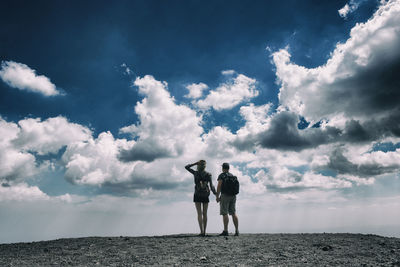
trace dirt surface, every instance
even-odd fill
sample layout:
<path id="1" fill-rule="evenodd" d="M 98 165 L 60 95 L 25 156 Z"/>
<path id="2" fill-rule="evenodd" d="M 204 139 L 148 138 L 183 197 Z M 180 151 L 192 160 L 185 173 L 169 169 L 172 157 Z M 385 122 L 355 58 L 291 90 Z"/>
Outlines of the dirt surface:
<path id="1" fill-rule="evenodd" d="M 400 266 L 400 239 L 384 237 L 373 235 L 347 234 L 243 234 L 238 237 L 233 236 L 225 237 L 210 235 L 206 237 L 200 237 L 192 235 L 178 235 L 151 237 L 96 237 L 78 238 L 26 243 L 0 244 L 0 266 L 131 266 L 154 265 L 169 266 L 173 265 L 182 266 L 306 266 Z"/>

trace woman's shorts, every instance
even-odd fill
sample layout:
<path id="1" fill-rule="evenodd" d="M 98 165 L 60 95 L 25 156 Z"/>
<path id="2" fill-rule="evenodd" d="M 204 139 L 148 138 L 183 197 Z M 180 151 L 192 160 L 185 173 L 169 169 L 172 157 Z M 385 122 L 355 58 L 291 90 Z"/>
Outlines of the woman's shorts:
<path id="1" fill-rule="evenodd" d="M 199 196 L 196 194 L 194 194 L 193 201 L 194 202 L 209 203 L 209 197 L 203 197 Z"/>

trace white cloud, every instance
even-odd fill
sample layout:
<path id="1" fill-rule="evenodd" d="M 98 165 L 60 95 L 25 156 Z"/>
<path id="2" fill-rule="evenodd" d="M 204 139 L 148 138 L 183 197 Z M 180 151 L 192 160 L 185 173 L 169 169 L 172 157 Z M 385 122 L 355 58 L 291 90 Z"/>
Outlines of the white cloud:
<path id="1" fill-rule="evenodd" d="M 225 70 L 220 73 L 223 75 L 227 75 L 227 76 L 236 74 L 236 71 L 234 70 Z"/>
<path id="2" fill-rule="evenodd" d="M 50 197 L 44 193 L 36 186 L 28 186 L 28 185 L 24 183 L 20 183 L 12 186 L 4 186 L 0 185 L 0 201 L 29 201 L 46 200 L 50 199 Z"/>
<path id="3" fill-rule="evenodd" d="M 136 104 L 135 110 L 139 118 L 139 124 L 131 125 L 120 129 L 121 133 L 129 134 L 134 137 L 136 141 L 128 141 L 124 139 L 115 139 L 110 132 L 100 134 L 98 138 L 91 138 L 87 141 L 77 142 L 69 144 L 62 158 L 66 168 L 66 178 L 74 183 L 107 186 L 112 190 L 129 191 L 136 192 L 136 190 L 165 190 L 188 185 L 185 181 L 189 176 L 183 167 L 188 163 L 203 154 L 204 146 L 201 136 L 203 129 L 200 125 L 202 118 L 197 116 L 195 111 L 184 105 L 177 105 L 167 90 L 167 84 L 156 80 L 148 75 L 142 78 L 137 78 L 134 84 L 139 87 L 139 92 L 144 96 L 143 100 Z"/>
<path id="4" fill-rule="evenodd" d="M 90 130 L 80 125 L 68 122 L 64 117 L 60 117 L 50 118 L 44 121 L 37 119 L 28 119 L 20 120 L 18 123 L 8 122 L 0 117 L 0 134 L 2 138 L 0 142 L 0 178 L 8 182 L 12 182 L 27 179 L 39 173 L 41 170 L 49 167 L 48 163 L 44 162 L 40 163 L 36 161 L 34 154 L 43 155 L 50 153 L 56 153 L 63 147 L 78 141 L 83 141 L 88 139 L 91 135 Z"/>
<path id="5" fill-rule="evenodd" d="M 240 138 L 240 136 L 245 136 L 249 134 L 255 134 L 267 129 L 269 125 L 270 119 L 269 113 L 271 112 L 272 105 L 271 103 L 263 104 L 265 105 L 256 106 L 251 102 L 249 105 L 241 107 L 239 113 L 244 118 L 246 122 L 244 126 L 238 130 L 237 134 Z"/>
<path id="6" fill-rule="evenodd" d="M 91 135 L 91 131 L 87 128 L 79 124 L 68 122 L 68 120 L 62 116 L 58 116 L 42 121 L 38 118 L 34 119 L 30 118 L 19 121 L 18 123 L 20 130 L 17 137 L 12 141 L 16 146 L 24 150 L 32 151 L 36 152 L 40 155 L 51 153 L 55 153 L 65 146 L 77 141 L 81 141 L 88 140 Z"/>
<path id="7" fill-rule="evenodd" d="M 10 86 L 21 90 L 25 90 L 43 94 L 43 95 L 48 96 L 53 96 L 61 94 L 56 88 L 56 87 L 50 80 L 50 79 L 43 75 L 37 75 L 35 70 L 31 69 L 26 64 L 19 63 L 12 61 L 2 61 L 1 65 L 0 76 L 1 79 Z"/>
<path id="8" fill-rule="evenodd" d="M 311 188 L 328 189 L 347 188 L 352 187 L 351 182 L 345 180 L 319 174 L 309 171 L 302 173 L 289 169 L 285 166 L 273 166 L 269 168 L 268 173 L 261 169 L 255 176 L 256 178 L 264 183 L 268 188 L 270 187 L 276 189 L 300 189 Z"/>
<path id="9" fill-rule="evenodd" d="M 68 194 L 61 195 L 55 196 L 50 196 L 45 193 L 37 186 L 31 186 L 23 182 L 18 183 L 10 183 L 12 184 L 4 183 L 0 183 L 0 202 L 21 202 L 28 203 L 26 202 L 49 201 L 58 202 L 71 203 L 75 197 Z"/>
<path id="10" fill-rule="evenodd" d="M 338 11 L 339 15 L 344 18 L 348 17 L 347 16 L 351 11 L 350 5 L 347 3 L 346 2 L 345 6 L 344 6 L 340 9 Z"/>
<path id="11" fill-rule="evenodd" d="M 194 83 L 190 85 L 189 84 L 186 88 L 190 91 L 189 92 L 187 95 L 185 95 L 186 98 L 190 98 L 194 99 L 201 98 L 204 90 L 208 89 L 208 87 L 206 84 L 202 83 L 197 83 L 199 84 Z"/>
<path id="12" fill-rule="evenodd" d="M 233 146 L 229 145 L 234 139 L 234 135 L 227 129 L 223 127 L 218 126 L 213 128 L 206 134 L 202 135 L 205 145 L 206 143 L 206 155 L 215 159 L 219 159 L 224 160 L 222 159 L 232 158 L 236 152 Z"/>
<path id="13" fill-rule="evenodd" d="M 194 104 L 201 109 L 208 109 L 212 107 L 216 110 L 230 109 L 236 106 L 241 103 L 257 96 L 259 92 L 256 89 L 256 80 L 248 77 L 240 73 L 238 76 L 234 78 L 230 81 L 222 84 L 217 88 L 215 90 L 211 90 L 205 99 L 199 100 Z"/>
<path id="14" fill-rule="evenodd" d="M 134 84 L 139 87 L 139 93 L 143 94 L 145 97 L 142 101 L 137 103 L 135 109 L 140 121 L 139 125 L 133 125 L 120 129 L 124 133 L 129 133 L 138 138 L 137 142 L 129 151 L 125 151 L 121 155 L 123 160 L 128 161 L 138 160 L 151 161 L 157 158 L 164 157 L 174 157 L 179 156 L 195 144 L 199 142 L 203 129 L 200 125 L 202 118 L 197 116 L 195 111 L 184 105 L 177 105 L 167 90 L 167 83 L 155 80 L 153 76 L 147 75 L 142 78 L 137 78 Z"/>
<path id="15" fill-rule="evenodd" d="M 346 19 L 349 14 L 352 13 L 357 10 L 362 3 L 366 1 L 367 0 L 350 0 L 349 2 L 345 4 L 342 8 L 338 10 L 339 15 L 344 18 Z"/>
<path id="16" fill-rule="evenodd" d="M 16 139 L 20 130 L 17 124 L 11 122 L 7 122 L 0 117 L 0 137 L 1 135 L 0 144 L 0 179 L 5 179 L 6 181 L 10 181 L 19 180 L 30 177 L 35 174 L 37 170 L 35 162 L 35 157 L 29 153 L 27 153 L 16 148 L 11 141 Z"/>
<path id="17" fill-rule="evenodd" d="M 107 182 L 112 183 L 119 183 L 128 181 L 135 166 L 135 164 L 127 164 L 119 161 L 117 157 L 121 149 L 128 149 L 134 142 L 130 142 L 124 139 L 115 139 L 110 132 L 103 132 L 95 139 L 91 138 L 85 141 L 76 142 L 69 144 L 65 152 L 62 157 L 66 169 L 65 176 L 68 180 L 74 183 L 79 184 L 100 185 Z"/>
<path id="18" fill-rule="evenodd" d="M 273 53 L 273 61 L 276 67 L 276 75 L 281 86 L 279 96 L 280 103 L 311 121 L 315 122 L 325 118 L 331 118 L 342 113 L 347 117 L 367 118 L 374 114 L 378 116 L 397 107 L 399 98 L 391 81 L 396 77 L 391 74 L 399 60 L 400 52 L 398 48 L 400 44 L 400 1 L 390 1 L 380 7 L 373 16 L 365 23 L 358 24 L 351 30 L 350 37 L 345 43 L 338 44 L 325 65 L 316 68 L 310 69 L 295 64 L 290 61 L 290 55 L 287 48 Z"/>

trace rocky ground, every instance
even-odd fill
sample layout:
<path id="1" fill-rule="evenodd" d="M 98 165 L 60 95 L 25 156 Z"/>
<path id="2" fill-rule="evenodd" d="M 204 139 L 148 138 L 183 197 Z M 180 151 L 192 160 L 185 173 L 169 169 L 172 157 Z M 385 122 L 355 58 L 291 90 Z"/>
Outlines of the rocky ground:
<path id="1" fill-rule="evenodd" d="M 182 266 L 302 266 L 400 266 L 400 239 L 384 237 L 373 235 L 349 234 L 242 234 L 238 236 L 220 237 L 216 235 L 210 235 L 206 237 L 200 237 L 193 235 L 179 235 L 148 237 L 90 237 L 26 243 L 0 244 L 0 266 L 131 266 L 154 265 L 169 266 L 173 265 Z"/>

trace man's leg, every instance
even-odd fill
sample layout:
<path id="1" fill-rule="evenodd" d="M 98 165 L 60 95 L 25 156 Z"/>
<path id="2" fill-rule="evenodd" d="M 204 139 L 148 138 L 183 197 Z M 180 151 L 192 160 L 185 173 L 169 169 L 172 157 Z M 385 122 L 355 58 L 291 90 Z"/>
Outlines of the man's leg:
<path id="1" fill-rule="evenodd" d="M 226 213 L 226 215 L 223 215 L 223 219 L 224 229 L 225 232 L 228 232 L 228 225 L 229 221 L 229 217 Z"/>
<path id="2" fill-rule="evenodd" d="M 228 210 L 228 202 L 226 201 L 226 197 L 225 195 L 221 195 L 220 206 L 220 215 L 224 216 L 223 217 L 223 221 L 224 229 L 223 233 L 221 233 L 221 236 L 227 236 L 228 234 L 228 225 L 229 221 Z"/>
<path id="3" fill-rule="evenodd" d="M 204 235 L 206 233 L 207 221 L 207 217 L 208 203 L 203 203 L 203 209 L 202 213 L 203 217 L 202 220 L 203 218 L 203 231 Z"/>
<path id="4" fill-rule="evenodd" d="M 237 233 L 238 235 L 239 231 L 238 228 L 239 224 L 237 215 L 236 214 L 235 212 L 232 216 L 232 218 L 235 228 L 235 233 Z"/>
<path id="5" fill-rule="evenodd" d="M 197 212 L 198 218 L 198 222 L 201 234 L 203 234 L 204 233 L 203 228 L 202 212 L 201 207 L 201 202 L 195 202 L 195 204 Z"/>

